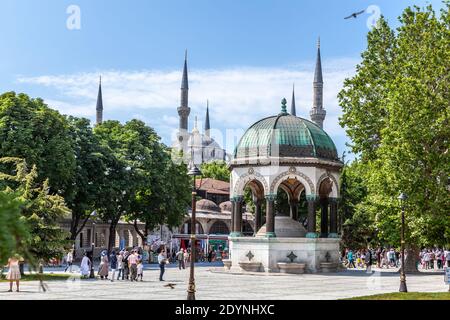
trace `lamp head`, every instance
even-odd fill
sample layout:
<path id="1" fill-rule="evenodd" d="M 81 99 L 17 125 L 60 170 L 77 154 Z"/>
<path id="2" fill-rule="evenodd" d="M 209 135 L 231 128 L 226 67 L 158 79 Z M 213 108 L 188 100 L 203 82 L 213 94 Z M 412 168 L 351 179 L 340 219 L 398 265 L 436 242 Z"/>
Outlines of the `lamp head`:
<path id="1" fill-rule="evenodd" d="M 406 194 L 402 192 L 399 196 L 398 198 L 401 202 L 406 201 L 408 197 L 407 196 Z"/>
<path id="2" fill-rule="evenodd" d="M 192 166 L 188 173 L 189 176 L 193 176 L 193 177 L 197 176 L 201 176 L 202 174 L 202 172 L 197 167 L 197 166 L 193 165 L 195 166 Z"/>

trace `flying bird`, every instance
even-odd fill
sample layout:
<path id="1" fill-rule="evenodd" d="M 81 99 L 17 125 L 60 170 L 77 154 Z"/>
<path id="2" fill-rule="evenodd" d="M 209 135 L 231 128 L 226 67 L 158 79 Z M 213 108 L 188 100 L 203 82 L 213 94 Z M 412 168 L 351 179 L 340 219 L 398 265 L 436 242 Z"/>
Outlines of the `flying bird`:
<path id="1" fill-rule="evenodd" d="M 344 18 L 345 19 L 349 19 L 353 17 L 353 18 L 357 18 L 357 16 L 365 12 L 365 10 L 361 10 L 363 11 L 353 13 L 349 16 Z"/>
<path id="2" fill-rule="evenodd" d="M 169 283 L 166 285 L 163 286 L 166 287 L 171 287 L 169 288 L 174 289 L 176 285 L 177 284 Z"/>

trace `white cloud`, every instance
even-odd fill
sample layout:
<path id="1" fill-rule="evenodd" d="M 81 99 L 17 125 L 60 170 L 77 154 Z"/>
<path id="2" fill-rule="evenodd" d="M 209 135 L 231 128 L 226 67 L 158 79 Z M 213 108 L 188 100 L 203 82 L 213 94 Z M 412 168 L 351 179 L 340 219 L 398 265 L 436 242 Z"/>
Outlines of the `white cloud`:
<path id="1" fill-rule="evenodd" d="M 199 128 L 203 123 L 207 98 L 210 102 L 211 126 L 223 130 L 240 128 L 244 129 L 260 118 L 279 113 L 281 98 L 286 97 L 290 109 L 292 86 L 295 82 L 297 115 L 309 118 L 309 111 L 312 106 L 314 62 L 303 62 L 294 66 L 273 68 L 239 67 L 215 70 L 211 69 L 189 70 L 189 102 L 191 109 L 190 125 L 192 129 L 194 117 L 199 116 Z M 103 104 L 108 117 L 117 115 L 120 121 L 122 116 L 128 118 L 136 117 L 154 127 L 165 139 L 169 140 L 171 131 L 178 127 L 178 117 L 176 109 L 179 105 L 181 76 L 181 70 L 169 71 L 152 70 L 132 71 L 109 70 L 102 73 Z M 32 77 L 19 77 L 17 82 L 37 86 L 44 86 L 55 90 L 53 95 L 43 97 L 49 105 L 67 114 L 90 117 L 94 116 L 99 73 L 79 73 L 66 75 L 47 75 Z M 327 118 L 325 122 L 325 128 L 333 138 L 345 138 L 345 131 L 338 125 L 337 120 L 341 112 L 337 100 L 337 93 L 341 90 L 344 79 L 352 75 L 358 61 L 354 59 L 323 60 L 324 82 L 324 106 L 327 111 Z"/>

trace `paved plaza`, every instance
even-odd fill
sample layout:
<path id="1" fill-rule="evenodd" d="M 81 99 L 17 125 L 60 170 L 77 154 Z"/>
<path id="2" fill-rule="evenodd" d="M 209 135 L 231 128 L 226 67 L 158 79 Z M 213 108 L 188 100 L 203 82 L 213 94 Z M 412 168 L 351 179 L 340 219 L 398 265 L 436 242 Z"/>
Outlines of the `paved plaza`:
<path id="1" fill-rule="evenodd" d="M 293 300 L 299 299 L 306 300 L 329 300 L 392 292 L 397 292 L 399 285 L 399 276 L 395 270 L 384 270 L 380 273 L 377 268 L 373 274 L 367 274 L 362 270 L 348 270 L 333 274 L 313 274 L 295 275 L 273 274 L 269 275 L 261 274 L 231 274 L 223 272 L 223 268 L 200 266 L 196 268 L 197 300 L 229 300 L 233 299 L 240 300 L 244 299 L 253 300 L 278 299 Z M 47 282 L 49 290 L 45 293 L 39 290 L 38 282 L 21 282 L 21 293 L 7 293 L 9 283 L 0 283 L 0 300 L 18 299 L 35 300 L 60 300 L 111 299 L 124 300 L 128 299 L 151 300 L 185 300 L 189 274 L 189 269 L 181 270 L 174 268 L 167 268 L 165 276 L 166 282 L 158 281 L 159 272 L 154 266 L 144 272 L 144 281 L 133 283 L 126 281 L 81 280 L 76 276 L 68 280 Z M 442 272 L 432 272 L 407 276 L 408 291 L 413 292 L 444 292 L 449 289 L 444 283 L 444 277 Z M 174 289 L 163 286 L 169 283 L 175 284 Z"/>

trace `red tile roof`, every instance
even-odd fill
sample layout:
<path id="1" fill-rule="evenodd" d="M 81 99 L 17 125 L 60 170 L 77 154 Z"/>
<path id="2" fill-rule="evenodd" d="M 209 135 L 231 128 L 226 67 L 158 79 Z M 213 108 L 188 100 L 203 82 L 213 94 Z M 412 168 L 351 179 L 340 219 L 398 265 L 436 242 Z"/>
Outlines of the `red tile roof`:
<path id="1" fill-rule="evenodd" d="M 196 186 L 199 190 L 203 190 L 209 192 L 207 193 L 219 194 L 223 194 L 225 195 L 230 193 L 230 184 L 227 182 L 222 181 L 210 178 L 204 178 L 202 179 L 196 179 Z"/>

